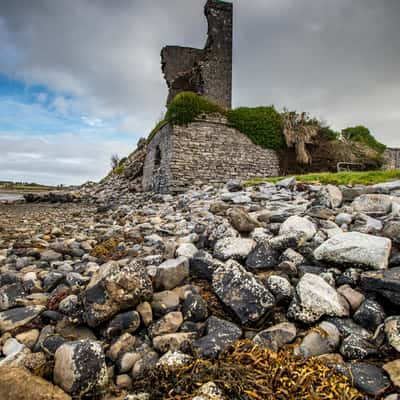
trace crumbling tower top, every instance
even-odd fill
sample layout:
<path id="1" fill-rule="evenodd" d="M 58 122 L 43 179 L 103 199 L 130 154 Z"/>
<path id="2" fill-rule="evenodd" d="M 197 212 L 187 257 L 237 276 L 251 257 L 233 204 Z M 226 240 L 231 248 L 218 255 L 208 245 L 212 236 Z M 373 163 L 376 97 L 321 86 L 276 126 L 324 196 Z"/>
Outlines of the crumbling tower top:
<path id="1" fill-rule="evenodd" d="M 232 103 L 232 54 L 233 4 L 217 0 L 208 0 L 205 6 L 205 13 L 208 23 L 208 38 L 204 49 L 175 46 L 165 46 L 161 52 L 162 68 L 169 90 L 167 105 L 179 93 L 183 91 L 192 91 L 226 108 L 230 108 Z"/>

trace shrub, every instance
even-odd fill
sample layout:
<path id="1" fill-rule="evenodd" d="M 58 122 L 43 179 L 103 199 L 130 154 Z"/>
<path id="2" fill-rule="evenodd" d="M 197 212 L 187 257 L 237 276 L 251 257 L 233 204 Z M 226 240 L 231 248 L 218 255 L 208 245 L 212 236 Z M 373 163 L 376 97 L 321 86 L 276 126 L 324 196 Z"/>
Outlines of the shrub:
<path id="1" fill-rule="evenodd" d="M 169 106 L 164 119 L 172 125 L 186 125 L 191 123 L 202 114 L 210 114 L 215 113 L 226 114 L 226 111 L 221 107 L 192 92 L 182 92 L 175 97 Z"/>
<path id="2" fill-rule="evenodd" d="M 285 147 L 285 141 L 282 132 L 282 120 L 280 114 L 272 107 L 259 107 L 251 108 L 243 107 L 232 110 L 228 112 L 228 121 L 229 125 L 237 129 L 251 139 L 253 143 L 262 147 L 277 150 L 281 149 Z"/>
<path id="3" fill-rule="evenodd" d="M 367 146 L 380 153 L 382 153 L 386 150 L 386 146 L 376 140 L 374 136 L 370 133 L 369 129 L 363 126 L 359 125 L 360 126 L 350 127 L 342 130 L 342 135 L 345 139 L 358 142 L 366 145 Z"/>
<path id="4" fill-rule="evenodd" d="M 325 127 L 321 129 L 319 133 L 322 137 L 329 141 L 335 141 L 339 139 L 340 137 L 340 133 L 335 131 L 328 127 Z"/>

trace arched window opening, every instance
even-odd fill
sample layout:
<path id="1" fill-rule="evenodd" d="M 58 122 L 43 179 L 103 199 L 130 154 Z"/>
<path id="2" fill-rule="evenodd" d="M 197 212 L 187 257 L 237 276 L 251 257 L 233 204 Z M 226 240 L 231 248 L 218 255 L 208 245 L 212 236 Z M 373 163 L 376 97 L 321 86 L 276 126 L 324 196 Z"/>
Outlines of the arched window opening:
<path id="1" fill-rule="evenodd" d="M 156 149 L 155 155 L 155 159 L 154 164 L 155 168 L 159 168 L 161 164 L 162 155 L 160 146 L 157 146 Z"/>

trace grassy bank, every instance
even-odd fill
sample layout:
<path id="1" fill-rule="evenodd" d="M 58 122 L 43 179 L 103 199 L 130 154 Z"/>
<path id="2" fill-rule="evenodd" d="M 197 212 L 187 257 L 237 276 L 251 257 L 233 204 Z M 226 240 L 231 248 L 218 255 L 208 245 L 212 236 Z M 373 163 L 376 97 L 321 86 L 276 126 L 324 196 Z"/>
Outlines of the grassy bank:
<path id="1" fill-rule="evenodd" d="M 353 172 L 327 173 L 316 173 L 296 176 L 298 182 L 327 184 L 340 185 L 355 185 L 359 184 L 364 185 L 371 185 L 400 179 L 400 170 L 383 171 L 377 170 L 379 171 Z M 249 180 L 244 183 L 248 186 L 258 184 L 264 182 L 270 182 L 275 183 L 284 178 L 285 177 L 278 177 L 276 178 L 262 178 Z"/>
<path id="2" fill-rule="evenodd" d="M 47 191 L 51 191 L 56 190 L 59 188 L 48 186 L 40 185 L 18 184 L 12 184 L 8 183 L 4 184 L 0 183 L 0 191 L 3 192 L 26 192 Z"/>

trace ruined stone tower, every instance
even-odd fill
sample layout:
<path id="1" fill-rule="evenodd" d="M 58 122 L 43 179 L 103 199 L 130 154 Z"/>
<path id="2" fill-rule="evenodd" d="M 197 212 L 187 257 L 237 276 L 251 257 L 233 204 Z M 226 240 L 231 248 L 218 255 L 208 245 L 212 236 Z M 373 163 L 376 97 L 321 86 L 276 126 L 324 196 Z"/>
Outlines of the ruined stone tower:
<path id="1" fill-rule="evenodd" d="M 169 90 L 167 105 L 179 93 L 183 91 L 192 91 L 226 108 L 231 108 L 232 98 L 232 46 L 233 4 L 217 0 L 208 0 L 205 6 L 205 13 L 208 23 L 208 37 L 206 45 L 203 50 L 193 48 L 176 46 L 165 46 L 161 52 L 162 68 Z"/>

